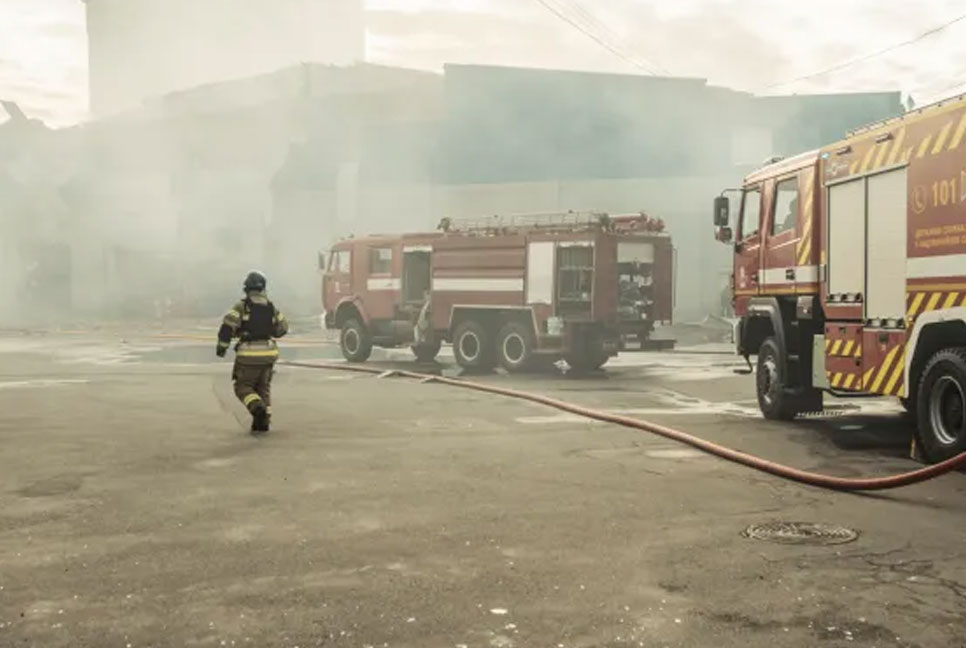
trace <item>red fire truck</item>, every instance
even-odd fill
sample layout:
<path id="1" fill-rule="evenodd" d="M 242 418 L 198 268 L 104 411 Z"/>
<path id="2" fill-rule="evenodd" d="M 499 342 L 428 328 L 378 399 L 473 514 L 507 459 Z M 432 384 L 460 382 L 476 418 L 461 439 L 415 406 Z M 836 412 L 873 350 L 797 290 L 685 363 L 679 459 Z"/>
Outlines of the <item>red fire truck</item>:
<path id="1" fill-rule="evenodd" d="M 818 150 L 772 163 L 748 176 L 743 183 L 735 233 L 729 226 L 729 202 L 724 193 L 715 200 L 714 219 L 719 240 L 734 242 L 733 288 L 738 325 L 735 337 L 740 354 L 757 356 L 756 388 L 761 411 L 767 418 L 784 419 L 822 408 L 823 393 L 848 397 L 875 395 L 898 397 L 917 420 L 917 447 L 927 459 L 942 460 L 966 450 L 966 193 L 966 95 L 850 132 L 846 139 Z"/>
<path id="2" fill-rule="evenodd" d="M 498 363 L 509 371 L 519 371 L 563 358 L 576 370 L 596 370 L 618 351 L 620 342 L 617 308 L 617 238 L 612 221 L 605 215 L 568 213 L 556 216 L 495 218 L 460 223 L 445 219 L 436 233 L 375 236 L 340 241 L 331 250 L 323 278 L 323 302 L 325 327 L 340 330 L 340 343 L 345 359 L 355 362 L 367 361 L 373 346 L 392 347 L 410 345 L 419 361 L 433 360 L 443 342 L 452 342 L 456 362 L 465 369 L 490 369 Z"/>
<path id="3" fill-rule="evenodd" d="M 675 256 L 670 235 L 665 230 L 664 222 L 642 213 L 611 216 L 615 231 L 618 235 L 617 256 L 620 328 L 625 341 L 634 337 L 642 349 L 652 346 L 673 347 L 673 340 L 666 340 L 661 346 L 649 341 L 650 336 L 657 324 L 671 324 L 674 305 Z"/>

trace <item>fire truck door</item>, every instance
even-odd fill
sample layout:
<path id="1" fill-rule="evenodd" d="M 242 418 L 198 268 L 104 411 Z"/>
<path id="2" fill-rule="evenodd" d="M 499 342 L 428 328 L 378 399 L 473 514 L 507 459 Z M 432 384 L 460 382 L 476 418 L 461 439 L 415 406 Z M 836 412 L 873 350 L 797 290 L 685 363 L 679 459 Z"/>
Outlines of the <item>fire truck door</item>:
<path id="1" fill-rule="evenodd" d="M 760 278 L 762 292 L 768 294 L 794 293 L 797 277 L 796 258 L 795 253 L 798 240 L 796 236 L 801 206 L 798 175 L 793 175 L 779 180 L 772 187 L 768 210 L 768 216 L 765 220 L 763 268 Z"/>
<path id="2" fill-rule="evenodd" d="M 330 253 L 328 268 L 323 277 L 324 303 L 331 305 L 337 303 L 343 297 L 348 296 L 351 292 L 350 280 L 351 276 L 351 252 L 347 250 L 337 250 Z"/>
<path id="3" fill-rule="evenodd" d="M 739 309 L 743 297 L 758 295 L 760 291 L 761 243 L 761 220 L 763 195 L 761 184 L 745 188 L 742 198 L 736 237 L 735 250 L 734 281 L 735 295 L 739 302 Z"/>

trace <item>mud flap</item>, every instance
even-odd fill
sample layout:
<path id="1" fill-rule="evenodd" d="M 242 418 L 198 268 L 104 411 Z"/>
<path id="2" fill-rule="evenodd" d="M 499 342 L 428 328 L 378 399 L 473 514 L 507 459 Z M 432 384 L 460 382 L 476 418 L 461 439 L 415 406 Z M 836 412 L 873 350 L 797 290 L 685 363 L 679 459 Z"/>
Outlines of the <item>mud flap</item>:
<path id="1" fill-rule="evenodd" d="M 793 390 L 788 394 L 795 404 L 795 408 L 799 414 L 805 414 L 822 412 L 824 409 L 824 395 L 821 390 L 812 388 L 806 388 L 802 390 Z"/>
<path id="2" fill-rule="evenodd" d="M 748 366 L 745 368 L 734 369 L 733 372 L 739 375 L 750 375 L 754 372 L 754 368 L 750 360 L 749 355 L 745 354 L 744 353 L 743 357 Z"/>
<path id="3" fill-rule="evenodd" d="M 925 464 L 929 463 L 919 447 L 915 434 L 913 434 L 911 439 L 909 453 L 909 458 L 918 463 Z"/>

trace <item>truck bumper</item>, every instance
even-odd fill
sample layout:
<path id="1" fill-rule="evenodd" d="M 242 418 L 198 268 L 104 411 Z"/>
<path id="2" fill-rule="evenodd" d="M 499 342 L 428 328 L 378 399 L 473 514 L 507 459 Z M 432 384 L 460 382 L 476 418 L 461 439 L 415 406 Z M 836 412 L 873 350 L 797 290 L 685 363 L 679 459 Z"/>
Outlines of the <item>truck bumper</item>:
<path id="1" fill-rule="evenodd" d="M 602 341 L 602 350 L 610 356 L 617 355 L 621 348 L 621 341 L 619 336 L 614 337 L 605 337 Z"/>
<path id="2" fill-rule="evenodd" d="M 562 352 L 566 354 L 588 352 L 605 354 L 609 357 L 617 354 L 621 349 L 621 334 L 618 326 L 610 326 L 597 322 L 589 322 L 585 323 L 568 323 L 565 329 Z"/>

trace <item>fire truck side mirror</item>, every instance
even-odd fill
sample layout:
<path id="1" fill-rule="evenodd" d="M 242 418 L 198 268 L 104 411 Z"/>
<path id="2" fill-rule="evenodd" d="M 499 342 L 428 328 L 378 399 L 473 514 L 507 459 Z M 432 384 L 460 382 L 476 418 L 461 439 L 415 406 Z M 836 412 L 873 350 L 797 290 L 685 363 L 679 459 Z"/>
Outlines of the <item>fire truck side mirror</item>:
<path id="1" fill-rule="evenodd" d="M 727 226 L 716 228 L 716 239 L 720 242 L 727 244 L 732 243 L 732 229 Z"/>
<path id="2" fill-rule="evenodd" d="M 724 227 L 729 224 L 730 214 L 730 204 L 728 196 L 721 195 L 716 197 L 714 200 L 714 225 L 717 227 Z"/>
<path id="3" fill-rule="evenodd" d="M 317 261 L 319 270 L 324 272 L 326 269 L 326 256 L 324 252 L 318 252 L 318 257 Z"/>

